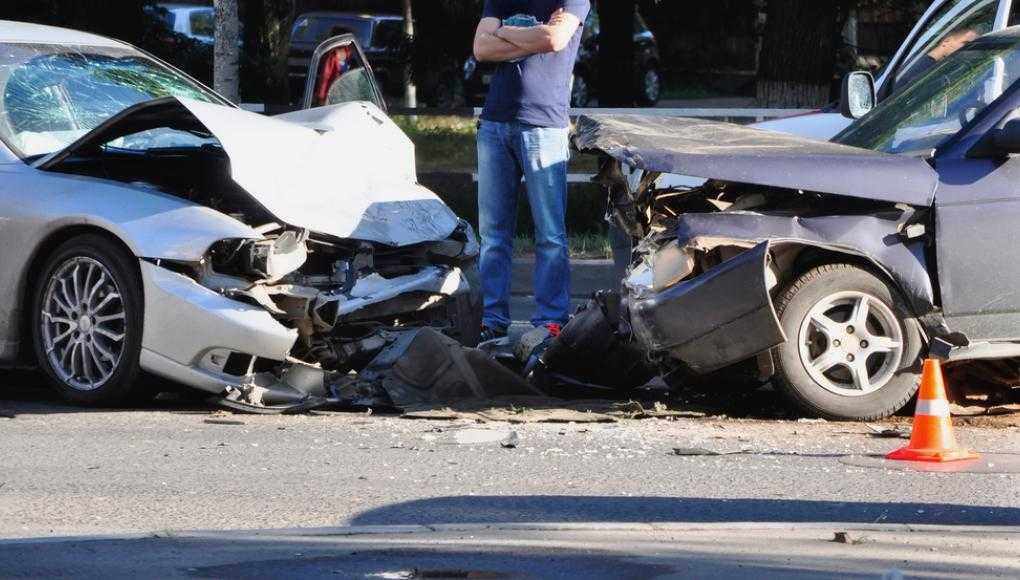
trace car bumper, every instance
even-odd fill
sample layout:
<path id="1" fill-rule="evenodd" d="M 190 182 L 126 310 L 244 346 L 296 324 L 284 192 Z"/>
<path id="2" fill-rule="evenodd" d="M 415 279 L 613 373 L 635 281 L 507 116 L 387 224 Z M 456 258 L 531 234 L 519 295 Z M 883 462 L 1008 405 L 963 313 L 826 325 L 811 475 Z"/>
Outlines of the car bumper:
<path id="1" fill-rule="evenodd" d="M 629 309 L 635 334 L 648 350 L 654 352 L 667 352 L 697 372 L 706 373 L 743 361 L 786 341 L 769 292 L 769 243 L 762 243 L 700 275 L 657 292 L 647 289 L 640 293 L 631 292 Z M 630 288 L 638 288 L 641 284 L 630 284 Z"/>
<path id="2" fill-rule="evenodd" d="M 218 395 L 226 386 L 238 383 L 240 376 L 225 373 L 224 368 L 231 353 L 277 361 L 285 361 L 297 339 L 297 331 L 280 324 L 265 309 L 227 298 L 200 285 L 192 279 L 145 261 L 140 261 L 145 299 L 142 364 L 144 370 Z"/>

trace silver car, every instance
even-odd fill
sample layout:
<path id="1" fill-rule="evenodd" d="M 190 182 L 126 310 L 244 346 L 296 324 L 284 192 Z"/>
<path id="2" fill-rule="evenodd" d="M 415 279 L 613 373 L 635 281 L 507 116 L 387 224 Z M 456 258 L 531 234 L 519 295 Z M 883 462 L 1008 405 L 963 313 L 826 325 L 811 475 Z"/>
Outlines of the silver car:
<path id="1" fill-rule="evenodd" d="M 471 344 L 479 332 L 475 234 L 436 195 L 417 184 L 413 144 L 388 118 L 370 67 L 352 36 L 330 39 L 316 52 L 309 81 L 310 108 L 274 118 L 243 111 L 179 71 L 123 43 L 76 31 L 0 21 L 0 288 L 0 359 L 9 363 L 34 358 L 65 398 L 81 404 L 116 404 L 143 393 L 152 381 L 139 380 L 144 372 L 199 388 L 238 407 L 284 410 L 328 393 L 330 377 L 356 370 L 391 341 L 393 328 L 429 325 Z"/>

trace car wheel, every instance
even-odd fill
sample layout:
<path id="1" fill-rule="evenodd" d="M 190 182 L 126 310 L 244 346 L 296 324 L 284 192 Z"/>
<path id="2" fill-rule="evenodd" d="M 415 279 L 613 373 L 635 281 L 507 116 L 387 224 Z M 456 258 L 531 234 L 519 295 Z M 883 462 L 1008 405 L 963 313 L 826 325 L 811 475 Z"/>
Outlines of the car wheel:
<path id="1" fill-rule="evenodd" d="M 590 100 L 590 87 L 586 78 L 582 75 L 577 74 L 573 76 L 571 91 L 571 106 L 579 108 L 588 106 Z"/>
<path id="2" fill-rule="evenodd" d="M 776 307 L 787 341 L 775 349 L 777 386 L 792 402 L 810 414 L 837 420 L 873 420 L 893 414 L 905 406 L 917 390 L 923 341 L 918 325 L 896 290 L 887 282 L 863 268 L 850 264 L 829 264 L 814 268 L 796 279 L 779 298 Z"/>
<path id="3" fill-rule="evenodd" d="M 659 102 L 661 94 L 661 78 L 660 73 L 657 68 L 652 67 L 645 70 L 641 77 L 641 84 L 638 93 L 638 99 L 640 103 L 645 106 L 654 106 Z"/>
<path id="4" fill-rule="evenodd" d="M 139 373 L 139 356 L 141 348 L 143 301 L 141 281 L 132 257 L 113 242 L 103 237 L 89 234 L 73 238 L 60 245 L 46 261 L 37 280 L 32 309 L 33 340 L 39 365 L 62 396 L 70 402 L 91 405 L 115 405 L 127 402 L 136 391 L 133 384 Z"/>

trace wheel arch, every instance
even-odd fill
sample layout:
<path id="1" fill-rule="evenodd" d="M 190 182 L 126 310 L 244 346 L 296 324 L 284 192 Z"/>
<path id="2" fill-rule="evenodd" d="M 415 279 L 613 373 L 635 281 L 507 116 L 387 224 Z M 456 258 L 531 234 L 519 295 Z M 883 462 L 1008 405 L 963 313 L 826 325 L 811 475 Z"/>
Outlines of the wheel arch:
<path id="1" fill-rule="evenodd" d="M 137 256 L 126 242 L 110 230 L 91 224 L 75 224 L 62 227 L 50 233 L 35 248 L 19 281 L 16 302 L 17 322 L 20 336 L 18 360 L 25 361 L 35 358 L 31 348 L 25 348 L 26 338 L 32 336 L 29 292 L 37 283 L 47 259 L 65 242 L 75 237 L 88 234 L 96 235 L 109 240 L 131 256 Z M 138 280 L 141 284 L 141 275 L 140 268 L 135 260 L 132 264 Z M 144 307 L 144 291 L 143 294 L 143 309 Z"/>
<path id="2" fill-rule="evenodd" d="M 925 325 L 919 322 L 923 319 L 915 305 L 915 299 L 920 297 L 912 295 L 889 269 L 875 258 L 846 250 L 823 247 L 801 242 L 788 242 L 774 247 L 774 252 L 792 252 L 784 268 L 781 263 L 779 282 L 774 290 L 778 292 L 809 271 L 817 267 L 829 264 L 845 263 L 857 266 L 869 272 L 888 284 L 900 297 L 904 305 L 912 316 L 907 322 L 917 325 L 926 346 L 929 342 L 929 333 Z"/>

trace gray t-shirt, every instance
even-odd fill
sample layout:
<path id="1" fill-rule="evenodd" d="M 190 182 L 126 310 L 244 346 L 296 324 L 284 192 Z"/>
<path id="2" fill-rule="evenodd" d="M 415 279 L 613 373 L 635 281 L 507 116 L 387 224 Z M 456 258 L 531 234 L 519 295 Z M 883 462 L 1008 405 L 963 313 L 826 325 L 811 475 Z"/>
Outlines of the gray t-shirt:
<path id="1" fill-rule="evenodd" d="M 559 52 L 532 55 L 518 62 L 505 62 L 498 65 L 492 80 L 481 118 L 488 121 L 501 122 L 517 121 L 535 126 L 564 128 L 569 126 L 569 113 L 571 81 L 582 34 L 582 24 L 575 33 L 567 47 Z M 542 23 L 548 22 L 553 13 L 561 8 L 577 17 L 581 23 L 585 22 L 591 7 L 589 0 L 486 0 L 482 16 L 503 19 L 520 14 L 533 16 Z"/>

